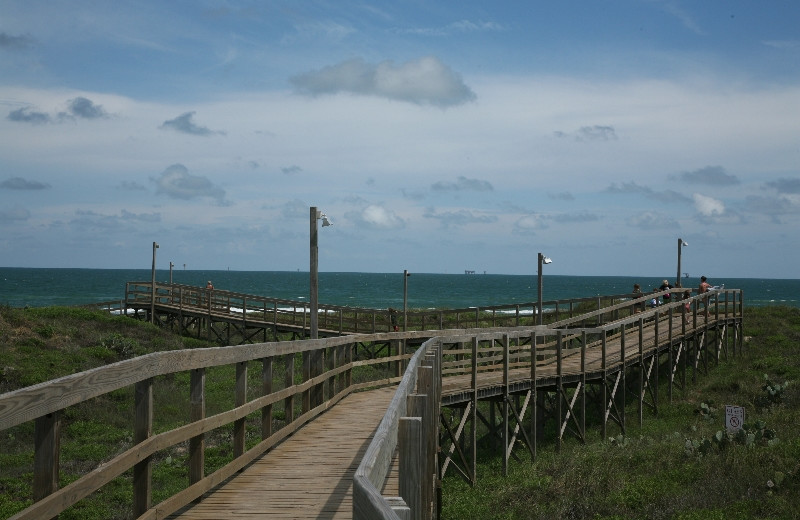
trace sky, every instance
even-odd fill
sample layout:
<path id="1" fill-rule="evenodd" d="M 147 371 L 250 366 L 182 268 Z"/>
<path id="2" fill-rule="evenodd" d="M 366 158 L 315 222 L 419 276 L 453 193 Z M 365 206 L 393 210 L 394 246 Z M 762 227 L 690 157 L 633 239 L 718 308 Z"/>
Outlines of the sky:
<path id="1" fill-rule="evenodd" d="M 800 13 L 795 0 L 716 0 L 502 1 L 169 1 L 0 0 L 0 267 L 151 268 L 153 242 L 158 242 L 157 267 L 274 271 L 309 270 L 311 207 L 318 207 L 334 224 L 318 230 L 319 271 L 536 274 L 538 252 L 551 258 L 546 274 L 676 277 L 678 241 L 683 238 L 682 271 L 707 277 L 800 278 Z"/>

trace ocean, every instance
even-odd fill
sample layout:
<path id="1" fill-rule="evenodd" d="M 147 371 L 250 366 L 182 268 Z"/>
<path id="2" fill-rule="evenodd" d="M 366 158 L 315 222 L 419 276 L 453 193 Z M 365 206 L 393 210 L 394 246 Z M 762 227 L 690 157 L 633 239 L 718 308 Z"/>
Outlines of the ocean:
<path id="1" fill-rule="evenodd" d="M 0 268 L 0 304 L 15 307 L 72 306 L 124 299 L 126 281 L 150 281 L 151 271 L 146 269 Z M 409 309 L 456 308 L 535 302 L 537 298 L 537 275 L 411 273 L 407 280 L 407 300 Z M 266 271 L 197 271 L 173 269 L 172 273 L 158 269 L 155 274 L 158 282 L 169 283 L 171 274 L 173 283 L 204 287 L 210 279 L 216 288 L 254 295 L 302 301 L 309 299 L 309 273 L 305 271 L 288 272 Z M 404 292 L 403 273 L 373 273 L 321 272 L 319 276 L 319 303 L 325 304 L 382 309 L 389 307 L 402 308 Z M 569 276 L 544 274 L 542 288 L 544 300 L 562 299 L 631 292 L 634 283 L 639 283 L 644 291 L 660 286 L 664 278 L 619 276 Z M 800 307 L 800 280 L 740 278 L 716 279 L 709 275 L 711 285 L 742 289 L 746 306 L 785 305 Z M 698 287 L 699 278 L 683 278 L 683 287 Z"/>

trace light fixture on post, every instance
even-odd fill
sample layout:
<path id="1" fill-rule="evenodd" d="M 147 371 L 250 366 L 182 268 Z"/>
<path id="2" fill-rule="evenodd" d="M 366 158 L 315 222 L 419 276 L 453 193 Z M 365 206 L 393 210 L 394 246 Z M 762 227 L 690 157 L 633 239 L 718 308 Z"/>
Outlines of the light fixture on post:
<path id="1" fill-rule="evenodd" d="M 538 267 L 537 290 L 538 295 L 537 316 L 537 324 L 540 325 L 542 324 L 542 268 L 543 264 L 548 264 L 552 263 L 552 259 L 544 255 L 540 252 L 538 255 Z"/>
<path id="2" fill-rule="evenodd" d="M 677 269 L 676 284 L 678 288 L 682 288 L 682 281 L 681 283 L 682 278 L 681 265 L 681 254 L 683 246 L 688 246 L 688 243 L 683 240 L 682 238 L 678 238 L 677 261 Z"/>
<path id="3" fill-rule="evenodd" d="M 156 283 L 155 279 L 156 261 L 156 251 L 159 247 L 158 243 L 153 242 L 152 255 L 151 282 L 151 299 L 150 318 L 150 322 L 154 324 L 155 301 Z"/>
<path id="4" fill-rule="evenodd" d="M 403 283 L 404 292 L 403 295 L 403 331 L 405 332 L 407 329 L 407 312 L 408 290 L 408 278 L 411 274 L 407 271 L 409 270 L 404 270 Z"/>
<path id="5" fill-rule="evenodd" d="M 170 276 L 169 281 L 171 286 L 173 283 L 173 271 L 174 263 L 171 261 L 170 260 L 169 266 L 170 272 L 169 270 Z"/>

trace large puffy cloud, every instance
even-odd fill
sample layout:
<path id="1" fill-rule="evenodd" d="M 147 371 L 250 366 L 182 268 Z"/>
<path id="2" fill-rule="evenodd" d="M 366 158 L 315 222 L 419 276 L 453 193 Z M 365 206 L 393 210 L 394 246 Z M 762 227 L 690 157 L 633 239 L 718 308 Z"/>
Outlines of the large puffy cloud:
<path id="1" fill-rule="evenodd" d="M 225 191 L 214 185 L 206 178 L 201 176 L 191 175 L 186 167 L 181 164 L 174 164 L 165 169 L 159 177 L 153 180 L 157 185 L 157 193 L 166 195 L 172 198 L 184 200 L 188 200 L 207 197 L 215 200 L 220 204 L 225 204 Z"/>
<path id="2" fill-rule="evenodd" d="M 289 79 L 298 92 L 312 95 L 329 94 L 344 92 L 355 94 L 376 96 L 423 105 L 432 105 L 444 107 L 458 105 L 473 101 L 476 97 L 473 91 L 465 84 L 460 76 L 436 57 L 429 56 L 398 65 L 389 60 L 375 65 L 367 63 L 361 59 L 350 60 L 318 70 L 295 76 Z"/>

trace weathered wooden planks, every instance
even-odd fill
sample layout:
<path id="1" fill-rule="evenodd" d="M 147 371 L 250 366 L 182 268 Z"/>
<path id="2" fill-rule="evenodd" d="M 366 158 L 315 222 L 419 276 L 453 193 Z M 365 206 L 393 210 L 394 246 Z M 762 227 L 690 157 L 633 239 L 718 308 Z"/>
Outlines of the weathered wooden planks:
<path id="1" fill-rule="evenodd" d="M 200 503 L 185 508 L 171 518 L 180 518 L 185 520 L 255 518 L 300 518 L 335 519 L 352 517 L 352 476 L 395 391 L 393 387 L 350 395 L 218 488 L 207 494 Z"/>

